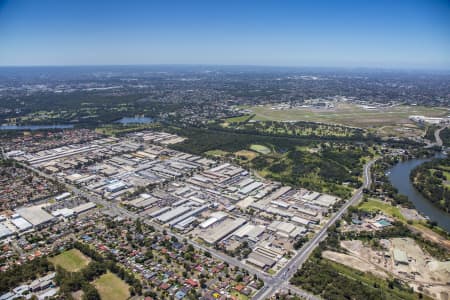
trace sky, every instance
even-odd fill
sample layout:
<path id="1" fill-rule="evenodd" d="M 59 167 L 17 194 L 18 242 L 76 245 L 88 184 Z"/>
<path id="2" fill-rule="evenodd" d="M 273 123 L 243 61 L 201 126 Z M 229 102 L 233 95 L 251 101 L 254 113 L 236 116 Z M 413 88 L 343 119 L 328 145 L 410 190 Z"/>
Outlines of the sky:
<path id="1" fill-rule="evenodd" d="M 432 0 L 308 0 L 285 1 L 253 0 L 176 0 L 126 0 L 0 0 L 0 66 L 53 65 L 193 64 L 346 67 L 413 68 L 450 69 L 450 1 Z"/>

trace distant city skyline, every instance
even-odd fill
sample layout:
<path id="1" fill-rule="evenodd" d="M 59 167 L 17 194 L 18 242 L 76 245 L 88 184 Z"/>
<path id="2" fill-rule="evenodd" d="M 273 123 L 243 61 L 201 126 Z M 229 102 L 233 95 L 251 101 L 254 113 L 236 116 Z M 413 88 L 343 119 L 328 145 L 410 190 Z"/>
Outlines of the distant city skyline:
<path id="1" fill-rule="evenodd" d="M 26 0 L 0 1 L 0 66 L 65 65 L 134 65 L 157 64 L 233 65 L 287 66 L 298 67 L 345 67 L 439 69 L 450 69 L 450 1 L 426 0 L 372 1 L 164 1 L 68 1 L 46 0 L 38 1 Z"/>

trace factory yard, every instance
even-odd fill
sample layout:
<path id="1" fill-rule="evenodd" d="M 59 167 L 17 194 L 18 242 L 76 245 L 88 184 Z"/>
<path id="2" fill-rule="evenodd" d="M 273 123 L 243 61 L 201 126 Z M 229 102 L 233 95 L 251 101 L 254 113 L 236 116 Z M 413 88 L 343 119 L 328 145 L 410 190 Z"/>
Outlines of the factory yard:
<path id="1" fill-rule="evenodd" d="M 358 270 L 365 272 L 369 272 L 379 277 L 386 278 L 392 276 L 398 278 L 407 283 L 417 291 L 421 291 L 435 299 L 447 299 L 448 295 L 448 284 L 450 281 L 450 261 L 440 262 L 426 253 L 421 249 L 413 239 L 407 238 L 380 239 L 381 249 L 375 250 L 361 241 L 357 240 L 341 241 L 341 245 L 349 254 L 345 254 L 332 251 L 324 251 L 323 256 L 328 259 Z"/>

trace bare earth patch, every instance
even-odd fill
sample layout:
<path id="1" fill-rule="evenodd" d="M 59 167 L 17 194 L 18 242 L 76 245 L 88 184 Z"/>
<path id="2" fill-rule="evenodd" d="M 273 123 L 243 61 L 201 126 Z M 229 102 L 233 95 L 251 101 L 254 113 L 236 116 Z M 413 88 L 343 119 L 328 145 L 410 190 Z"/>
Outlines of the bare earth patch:
<path id="1" fill-rule="evenodd" d="M 332 251 L 324 251 L 322 254 L 323 257 L 335 262 L 339 263 L 363 272 L 369 272 L 376 276 L 383 278 L 388 278 L 389 276 L 384 272 L 378 269 L 372 264 L 368 263 L 363 260 L 353 256 L 345 254 Z"/>

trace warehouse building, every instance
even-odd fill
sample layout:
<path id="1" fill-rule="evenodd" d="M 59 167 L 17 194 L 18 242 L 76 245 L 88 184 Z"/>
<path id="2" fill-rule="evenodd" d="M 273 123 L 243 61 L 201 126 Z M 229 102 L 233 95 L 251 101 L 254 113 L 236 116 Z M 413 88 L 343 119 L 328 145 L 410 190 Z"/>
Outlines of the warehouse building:
<path id="1" fill-rule="evenodd" d="M 118 181 L 116 181 L 106 186 L 106 191 L 112 193 L 117 192 L 126 188 L 127 186 L 124 182 Z"/>
<path id="2" fill-rule="evenodd" d="M 258 189 L 263 186 L 263 183 L 259 182 L 254 182 L 250 184 L 239 190 L 239 193 L 244 194 L 242 195 L 247 195 L 252 192 Z"/>
<path id="3" fill-rule="evenodd" d="M 32 224 L 23 218 L 19 216 L 13 216 L 10 221 L 17 229 L 18 227 L 18 231 L 25 231 L 32 228 Z"/>
<path id="4" fill-rule="evenodd" d="M 56 202 L 57 201 L 60 201 L 66 199 L 71 196 L 71 193 L 67 192 L 63 193 L 55 197 Z"/>
<path id="5" fill-rule="evenodd" d="M 306 228 L 302 226 L 297 226 L 291 223 L 289 223 L 281 221 L 273 221 L 267 228 L 279 236 L 289 238 L 294 238 L 302 234 L 307 232 Z"/>
<path id="6" fill-rule="evenodd" d="M 197 218 L 193 216 L 192 216 L 180 222 L 176 225 L 173 227 L 176 229 L 182 231 L 184 230 L 195 221 L 197 220 Z"/>
<path id="7" fill-rule="evenodd" d="M 171 209 L 155 218 L 157 219 L 156 220 L 162 223 L 166 223 L 191 210 L 191 207 L 189 206 L 183 206 L 176 207 L 172 209 Z"/>
<path id="8" fill-rule="evenodd" d="M 188 213 L 183 214 L 172 220 L 168 223 L 171 227 L 188 218 L 195 216 L 200 213 L 208 209 L 208 205 L 204 205 L 204 206 L 199 207 L 187 212 Z"/>
<path id="9" fill-rule="evenodd" d="M 211 226 L 216 223 L 221 221 L 227 217 L 228 216 L 226 213 L 222 212 L 215 212 L 211 214 L 210 217 L 199 225 L 200 228 L 205 229 Z"/>
<path id="10" fill-rule="evenodd" d="M 96 204 L 92 202 L 87 202 L 75 207 L 72 209 L 74 213 L 75 214 L 77 215 L 85 212 L 95 208 L 96 206 Z"/>
<path id="11" fill-rule="evenodd" d="M 265 226 L 261 225 L 246 224 L 240 228 L 233 233 L 233 237 L 234 237 L 240 240 L 248 239 L 253 242 L 257 242 L 258 241 L 258 237 L 266 230 Z"/>
<path id="12" fill-rule="evenodd" d="M 211 245 L 215 244 L 221 240 L 235 231 L 246 223 L 246 220 L 242 218 L 230 219 L 232 218 L 227 218 L 217 226 L 204 231 L 198 236 L 201 238 L 207 243 Z"/>
<path id="13" fill-rule="evenodd" d="M 9 228 L 2 223 L 0 223 L 0 240 L 4 238 L 8 237 L 14 234 Z"/>
<path id="14" fill-rule="evenodd" d="M 41 206 L 31 206 L 29 207 L 23 207 L 16 210 L 16 213 L 26 220 L 30 223 L 31 223 L 33 227 L 39 227 L 45 224 L 52 222 L 55 218 L 50 214 L 43 210 Z"/>

